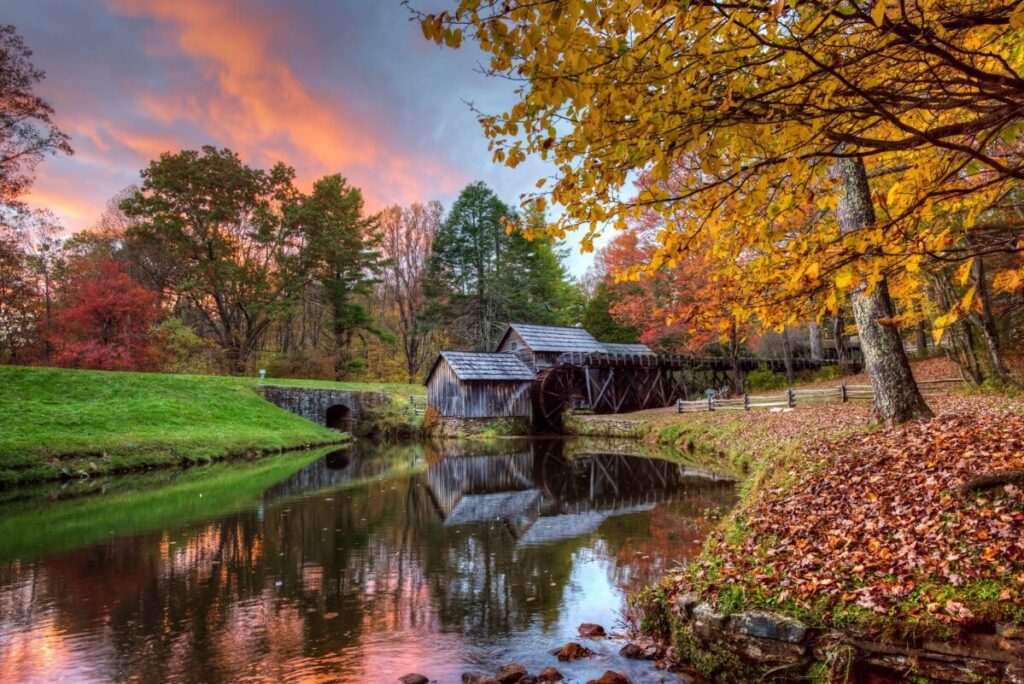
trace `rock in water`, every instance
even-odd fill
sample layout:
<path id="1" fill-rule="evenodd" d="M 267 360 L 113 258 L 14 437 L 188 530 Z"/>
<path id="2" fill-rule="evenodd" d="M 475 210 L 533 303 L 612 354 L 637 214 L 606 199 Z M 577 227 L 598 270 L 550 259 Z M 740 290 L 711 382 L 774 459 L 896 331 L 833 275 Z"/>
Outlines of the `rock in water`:
<path id="1" fill-rule="evenodd" d="M 527 670 L 523 665 L 514 663 L 505 665 L 499 669 L 495 675 L 495 679 L 501 684 L 515 684 L 527 675 Z"/>
<path id="2" fill-rule="evenodd" d="M 621 656 L 632 659 L 654 660 L 665 655 L 664 650 L 659 646 L 655 644 L 651 644 L 644 646 L 640 644 L 631 642 L 622 647 L 619 652 Z"/>
<path id="3" fill-rule="evenodd" d="M 537 680 L 541 682 L 555 682 L 563 680 L 562 674 L 554 667 L 547 667 L 538 674 Z"/>
<path id="4" fill-rule="evenodd" d="M 638 644 L 632 643 L 628 643 L 620 649 L 619 654 L 621 656 L 632 659 L 641 659 L 643 656 L 643 649 Z"/>
<path id="5" fill-rule="evenodd" d="M 605 637 L 606 633 L 604 629 L 601 625 L 590 623 L 584 623 L 579 626 L 578 631 L 580 637 L 587 638 L 594 638 Z"/>
<path id="6" fill-rule="evenodd" d="M 417 673 L 411 673 L 403 676 L 397 680 L 402 684 L 429 684 L 429 679 L 424 675 Z"/>
<path id="7" fill-rule="evenodd" d="M 559 660 L 564 662 L 569 661 L 573 661 L 583 658 L 590 657 L 594 655 L 593 651 L 575 642 L 571 642 L 552 653 L 557 656 Z"/>
<path id="8" fill-rule="evenodd" d="M 494 676 L 479 672 L 467 672 L 462 674 L 461 680 L 463 684 L 498 684 L 498 680 Z"/>
<path id="9" fill-rule="evenodd" d="M 624 674 L 608 670 L 599 679 L 589 680 L 586 684 L 632 684 L 632 680 Z"/>

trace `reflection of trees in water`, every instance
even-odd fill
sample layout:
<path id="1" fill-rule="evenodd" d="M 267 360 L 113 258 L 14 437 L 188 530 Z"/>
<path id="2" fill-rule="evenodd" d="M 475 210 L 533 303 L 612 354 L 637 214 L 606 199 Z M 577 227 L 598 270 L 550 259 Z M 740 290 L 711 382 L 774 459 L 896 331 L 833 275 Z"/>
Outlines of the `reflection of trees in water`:
<path id="1" fill-rule="evenodd" d="M 108 666 L 96 676 L 113 679 L 233 681 L 244 675 L 282 678 L 301 662 L 320 672 L 359 672 L 362 635 L 408 630 L 455 631 L 478 637 L 518 632 L 535 620 L 554 623 L 572 571 L 573 555 L 594 540 L 589 533 L 555 543 L 524 544 L 524 521 L 575 515 L 573 511 L 608 513 L 595 532 L 601 552 L 628 562 L 616 568 L 616 580 L 629 581 L 629 573 L 650 571 L 631 554 L 639 549 L 652 566 L 704 532 L 689 517 L 722 500 L 724 488 L 711 486 L 680 499 L 677 490 L 689 477 L 684 469 L 601 455 L 580 459 L 567 458 L 555 444 L 516 445 L 497 457 L 426 454 L 427 473 L 414 469 L 424 455 L 411 447 L 389 449 L 383 456 L 353 451 L 349 462 L 330 469 L 321 460 L 266 490 L 261 506 L 175 531 L 114 540 L 85 549 L 19 564 L 0 564 L 0 630 L 22 625 L 26 659 L 34 658 L 28 645 L 41 637 L 38 606 L 48 606 L 55 627 L 64 635 L 90 633 L 108 654 Z M 465 523 L 446 525 L 449 516 L 468 498 L 510 492 L 539 492 L 530 510 L 506 511 L 503 519 L 469 516 Z M 663 500 L 676 496 L 678 502 L 656 507 L 648 514 L 619 515 L 622 501 L 645 494 L 652 503 L 658 498 L 650 478 L 661 478 Z M 0 679 L 16 679 L 27 663 L 0 664 Z M 300 491 L 318 492 L 304 499 L 288 498 Z M 67 643 L 57 641 L 56 648 L 70 658 Z"/>

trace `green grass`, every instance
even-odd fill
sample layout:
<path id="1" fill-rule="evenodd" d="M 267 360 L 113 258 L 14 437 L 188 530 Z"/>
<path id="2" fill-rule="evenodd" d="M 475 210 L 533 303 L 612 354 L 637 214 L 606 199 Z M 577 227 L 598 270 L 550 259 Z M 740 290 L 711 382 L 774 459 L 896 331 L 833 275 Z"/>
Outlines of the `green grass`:
<path id="1" fill-rule="evenodd" d="M 340 441 L 340 435 L 269 404 L 254 391 L 259 379 L 216 376 L 196 376 L 0 366 L 0 486 L 57 478 L 127 471 L 272 452 Z M 275 384 L 381 391 L 400 397 L 423 390 L 412 385 L 343 383 L 273 379 Z"/>
<path id="2" fill-rule="evenodd" d="M 346 391 L 379 391 L 395 398 L 408 400 L 410 395 L 425 396 L 426 389 L 423 385 L 402 383 L 364 382 L 347 382 L 305 379 L 266 378 L 265 384 L 269 385 L 309 387 L 314 388 L 334 389 Z M 254 386 L 260 384 L 259 378 L 229 378 L 236 381 Z"/>

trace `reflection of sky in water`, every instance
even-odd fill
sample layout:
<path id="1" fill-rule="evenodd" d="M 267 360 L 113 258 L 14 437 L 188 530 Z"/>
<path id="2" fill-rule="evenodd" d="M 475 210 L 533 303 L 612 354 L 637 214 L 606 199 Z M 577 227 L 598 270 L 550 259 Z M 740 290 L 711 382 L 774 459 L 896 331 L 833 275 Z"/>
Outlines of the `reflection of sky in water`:
<path id="1" fill-rule="evenodd" d="M 257 478 L 239 464 L 223 480 L 162 484 L 156 491 L 39 508 L 0 508 L 10 535 L 33 524 L 49 527 L 50 534 L 0 546 L 0 554 L 20 553 L 0 565 L 0 681 L 250 681 L 295 680 L 356 682 L 389 680 L 408 671 L 420 671 L 441 681 L 458 681 L 461 672 L 521 661 L 535 672 L 551 664 L 579 682 L 611 668 L 628 671 L 639 681 L 661 681 L 648 665 L 619 660 L 617 641 L 588 642 L 599 657 L 573 664 L 558 663 L 547 651 L 577 638 L 577 625 L 591 621 L 615 629 L 626 590 L 660 577 L 670 559 L 685 560 L 708 530 L 700 512 L 732 501 L 729 488 L 694 481 L 675 464 L 659 466 L 665 492 L 635 491 L 652 464 L 613 457 L 566 458 L 561 449 L 518 445 L 509 454 L 454 461 L 460 451 L 424 455 L 420 447 L 383 447 L 359 453 L 342 468 L 328 469 L 322 461 Z M 629 473 L 637 482 L 595 480 L 598 471 Z M 189 502 L 201 493 L 206 507 L 197 515 Z M 154 517 L 141 521 L 140 506 Z M 89 530 L 90 518 L 103 529 Z M 120 505 L 124 516 L 110 515 Z"/>

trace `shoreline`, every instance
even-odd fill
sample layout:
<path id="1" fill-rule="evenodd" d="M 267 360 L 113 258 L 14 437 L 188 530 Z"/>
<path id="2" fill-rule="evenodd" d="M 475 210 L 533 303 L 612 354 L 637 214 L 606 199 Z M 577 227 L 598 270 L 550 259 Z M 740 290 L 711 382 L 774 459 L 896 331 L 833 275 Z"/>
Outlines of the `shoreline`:
<path id="1" fill-rule="evenodd" d="M 331 446 L 345 447 L 352 444 L 353 439 L 345 433 L 340 433 L 339 438 L 272 448 L 247 448 L 226 451 L 216 455 L 194 458 L 186 455 L 178 456 L 171 454 L 161 457 L 160 452 L 147 452 L 143 461 L 124 466 L 99 467 L 100 463 L 109 463 L 102 453 L 63 454 L 55 458 L 62 464 L 95 466 L 88 469 L 79 468 L 74 470 L 65 467 L 56 475 L 48 475 L 50 467 L 39 467 L 42 474 L 36 475 L 32 469 L 13 471 L 20 476 L 16 478 L 9 476 L 12 471 L 0 470 L 0 491 L 4 491 L 48 483 L 75 481 L 111 476 L 122 476 L 160 470 L 188 469 L 193 467 L 235 461 L 253 461 Z"/>
<path id="2" fill-rule="evenodd" d="M 712 461 L 731 464 L 744 475 L 739 484 L 740 501 L 694 562 L 631 599 L 635 624 L 645 633 L 662 639 L 707 677 L 719 676 L 735 682 L 770 673 L 772 677 L 827 681 L 843 668 L 872 667 L 877 671 L 905 671 L 928 681 L 943 679 L 955 670 L 971 677 L 1015 676 L 1024 671 L 1024 606 L 1020 560 L 1009 561 L 1006 572 L 952 587 L 924 572 L 912 581 L 920 585 L 880 614 L 858 597 L 885 581 L 884 574 L 851 577 L 842 565 L 821 579 L 844 587 L 846 599 L 819 589 L 802 599 L 790 570 L 773 570 L 785 558 L 830 558 L 836 553 L 827 548 L 799 546 L 823 523 L 846 515 L 879 525 L 881 538 L 907 534 L 925 549 L 938 543 L 941 534 L 895 519 L 875 517 L 855 495 L 851 510 L 841 515 L 826 496 L 811 494 L 822 480 L 848 463 L 847 449 L 859 455 L 881 443 L 914 444 L 964 414 L 963 424 L 1024 414 L 1024 403 L 1009 397 L 976 394 L 937 397 L 932 400 L 938 418 L 884 431 L 869 425 L 869 406 L 844 409 L 833 406 L 799 408 L 787 413 L 724 412 L 676 414 L 669 410 L 632 416 L 644 420 L 644 440 L 672 444 L 694 454 L 710 454 Z M 922 450 L 913 472 L 933 472 L 942 482 L 931 496 L 945 503 L 956 489 L 960 469 L 943 476 L 941 457 Z M 819 502 L 808 509 L 790 504 L 788 530 L 764 516 L 775 507 L 802 500 Z M 1018 489 L 984 493 L 999 512 L 1011 505 Z M 989 448 L 984 432 L 966 440 L 956 453 Z M 972 515 L 973 497 L 951 506 L 951 515 Z M 600 430 L 601 417 L 586 417 L 591 434 Z M 922 487 L 905 487 L 908 498 L 927 494 Z M 866 534 L 855 524 L 851 535 Z M 1021 520 L 1007 524 L 1021 528 Z"/>

